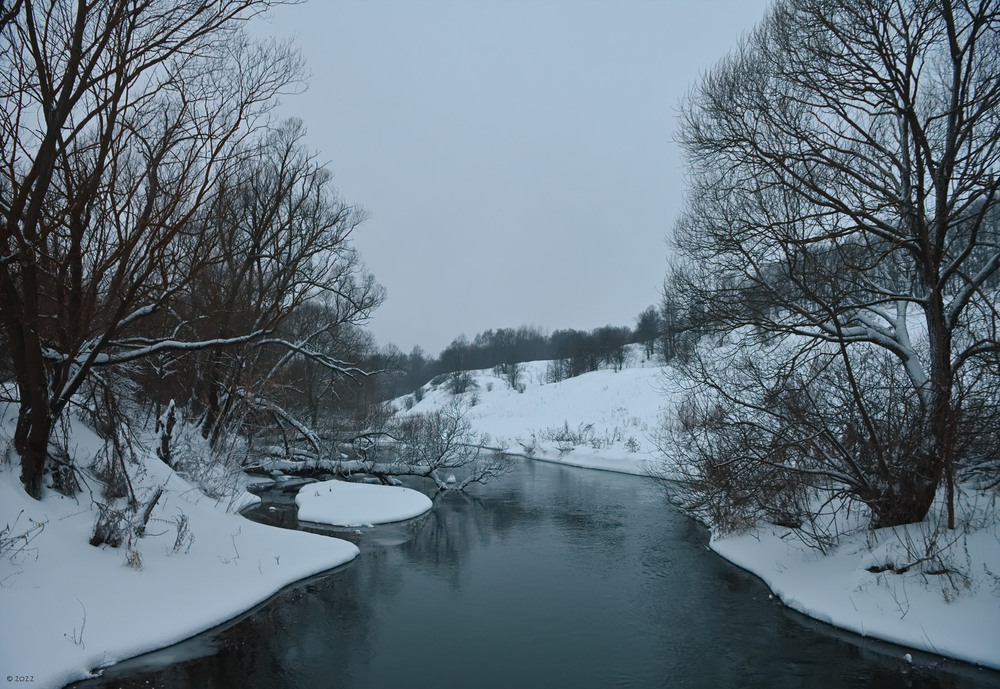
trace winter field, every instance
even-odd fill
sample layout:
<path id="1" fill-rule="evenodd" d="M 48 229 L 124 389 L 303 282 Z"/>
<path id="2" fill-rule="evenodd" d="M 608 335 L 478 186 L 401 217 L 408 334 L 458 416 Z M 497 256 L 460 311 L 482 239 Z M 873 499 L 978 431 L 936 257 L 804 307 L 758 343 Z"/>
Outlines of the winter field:
<path id="1" fill-rule="evenodd" d="M 215 501 L 157 460 L 151 450 L 136 449 L 141 463 L 131 469 L 134 490 L 141 503 L 162 490 L 140 535 L 114 548 L 89 546 L 103 498 L 86 487 L 75 500 L 47 488 L 40 503 L 27 497 L 19 484 L 16 456 L 9 446 L 14 420 L 9 406 L 0 414 L 0 447 L 8 447 L 0 464 L 0 616 L 6 623 L 0 633 L 0 675 L 30 679 L 34 686 L 57 688 L 125 658 L 175 643 L 233 618 L 292 582 L 347 562 L 359 554 L 355 545 L 332 538 L 262 526 L 234 513 L 256 498 L 240 490 L 232 500 Z M 960 529 L 950 532 L 939 527 L 933 517 L 922 524 L 873 532 L 859 526 L 823 555 L 788 529 L 768 526 L 747 534 L 712 538 L 711 547 L 722 556 L 761 577 L 785 604 L 814 618 L 862 634 L 997 669 L 1000 665 L 1000 540 L 995 495 L 966 488 L 962 493 Z M 525 364 L 520 392 L 491 371 L 472 372 L 473 387 L 459 395 L 476 432 L 489 435 L 491 445 L 528 458 L 641 475 L 657 466 L 657 427 L 679 390 L 658 367 L 633 349 L 623 371 L 603 370 L 548 384 L 545 361 Z M 302 520 L 344 525 L 364 525 L 413 517 L 432 507 L 424 495 L 401 488 L 326 482 L 303 486 L 297 499 Z M 456 397 L 442 383 L 425 385 L 419 402 L 412 396 L 394 401 L 400 415 L 431 411 L 453 403 Z M 103 444 L 92 431 L 75 421 L 64 429 L 79 467 L 92 464 Z M 944 547 L 938 555 L 919 561 L 933 544 Z M 914 563 L 902 574 L 884 566 Z"/>

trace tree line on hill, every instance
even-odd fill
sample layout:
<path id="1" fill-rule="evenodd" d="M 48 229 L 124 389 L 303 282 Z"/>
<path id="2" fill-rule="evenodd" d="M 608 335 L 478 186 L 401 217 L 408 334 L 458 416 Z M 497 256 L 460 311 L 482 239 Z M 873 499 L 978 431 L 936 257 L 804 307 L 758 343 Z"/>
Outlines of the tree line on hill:
<path id="1" fill-rule="evenodd" d="M 620 370 L 626 362 L 626 346 L 640 344 L 645 357 L 666 362 L 683 353 L 684 343 L 693 341 L 689 332 L 682 331 L 672 305 L 659 308 L 650 306 L 637 316 L 635 327 L 606 325 L 589 331 L 559 329 L 548 335 L 533 327 L 492 329 L 479 333 L 471 341 L 465 335 L 455 338 L 436 358 L 428 357 L 422 348 L 416 347 L 407 355 L 390 345 L 381 352 L 383 367 L 391 369 L 396 373 L 381 378 L 374 383 L 382 389 L 381 397 L 389 399 L 413 392 L 436 377 L 459 372 L 493 368 L 503 376 L 516 376 L 517 366 L 530 361 L 549 361 L 547 382 L 555 382 L 604 367 Z"/>

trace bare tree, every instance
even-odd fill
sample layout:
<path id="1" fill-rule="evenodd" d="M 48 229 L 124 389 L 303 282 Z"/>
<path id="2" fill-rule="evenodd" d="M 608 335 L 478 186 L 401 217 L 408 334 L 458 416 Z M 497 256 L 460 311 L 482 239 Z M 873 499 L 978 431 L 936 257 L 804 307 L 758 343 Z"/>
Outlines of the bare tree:
<path id="1" fill-rule="evenodd" d="M 511 389 L 521 393 L 525 392 L 526 386 L 523 381 L 524 375 L 524 368 L 523 364 L 514 362 L 498 364 L 494 369 L 494 374 L 504 378 Z"/>
<path id="2" fill-rule="evenodd" d="M 384 298 L 384 290 L 366 273 L 350 241 L 352 232 L 364 218 L 364 213 L 340 200 L 332 184 L 332 175 L 303 146 L 304 129 L 299 121 L 287 121 L 249 144 L 240 165 L 231 167 L 217 182 L 219 189 L 212 206 L 206 209 L 202 220 L 213 243 L 209 269 L 202 271 L 185 307 L 192 339 L 226 342 L 248 331 L 268 334 L 237 347 L 219 345 L 206 354 L 194 383 L 199 389 L 196 405 L 201 412 L 204 436 L 216 442 L 227 426 L 227 418 L 252 401 L 272 396 L 264 388 L 279 389 L 289 366 L 308 360 L 315 375 L 368 375 L 359 365 L 341 359 L 335 342 L 346 326 L 361 323 Z"/>
<path id="3" fill-rule="evenodd" d="M 490 436 L 474 432 L 467 416 L 467 407 L 455 400 L 450 405 L 430 413 L 405 415 L 366 435 L 359 437 L 357 447 L 360 460 L 353 468 L 355 472 L 366 473 L 388 483 L 391 477 L 416 476 L 431 479 L 441 490 L 462 490 L 473 483 L 484 483 L 501 476 L 512 468 L 512 458 L 501 449 L 489 448 Z"/>
<path id="4" fill-rule="evenodd" d="M 688 206 L 673 235 L 680 254 L 669 284 L 712 339 L 703 338 L 699 360 L 688 367 L 712 403 L 702 406 L 702 416 L 722 415 L 715 427 L 735 431 L 728 421 L 750 420 L 755 448 L 740 457 L 846 489 L 871 508 L 874 527 L 921 521 L 943 481 L 952 525 L 954 478 L 970 434 L 988 431 L 990 421 L 972 423 L 966 400 L 981 399 L 996 390 L 998 338 L 997 290 L 1000 253 L 997 194 L 1000 183 L 1000 3 L 994 1 L 787 0 L 776 4 L 757 30 L 698 84 L 685 110 L 680 138 L 687 152 L 692 177 Z M 720 346 L 721 359 L 711 362 L 710 342 Z"/>
<path id="5" fill-rule="evenodd" d="M 158 313 L 200 268 L 206 239 L 193 219 L 214 193 L 216 172 L 229 164 L 242 139 L 264 122 L 276 94 L 293 84 L 300 70 L 300 59 L 285 46 L 251 42 L 240 29 L 241 22 L 276 4 L 268 0 L 120 0 L 17 2 L 0 14 L 0 152 L 0 320 L 10 353 L 21 403 L 15 438 L 26 492 L 38 498 L 52 424 L 94 370 L 165 351 L 208 346 L 214 343 L 135 335 L 135 327 Z M 259 333 L 242 333 L 235 341 L 256 337 Z"/>
<path id="6" fill-rule="evenodd" d="M 656 343 L 660 335 L 662 326 L 660 314 L 658 310 L 655 306 L 650 306 L 640 313 L 636 320 L 636 325 L 634 335 L 635 340 L 643 345 L 646 358 L 651 359 L 655 353 Z"/>

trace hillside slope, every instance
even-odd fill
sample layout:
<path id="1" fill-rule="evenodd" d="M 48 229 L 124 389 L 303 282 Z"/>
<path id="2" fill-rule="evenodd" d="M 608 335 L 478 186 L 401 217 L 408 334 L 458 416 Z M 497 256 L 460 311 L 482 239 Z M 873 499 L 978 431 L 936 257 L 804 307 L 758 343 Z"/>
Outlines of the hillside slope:
<path id="1" fill-rule="evenodd" d="M 630 346 L 626 367 L 619 371 L 604 369 L 553 383 L 547 382 L 549 362 L 541 361 L 522 364 L 523 391 L 514 390 L 505 378 L 488 369 L 468 372 L 471 382 L 467 391 L 457 395 L 450 390 L 449 379 L 444 376 L 424 386 L 419 403 L 412 395 L 393 402 L 400 414 L 421 413 L 442 409 L 456 401 L 468 406 L 466 416 L 477 433 L 490 435 L 490 444 L 527 457 L 577 466 L 643 475 L 657 455 L 655 437 L 664 405 L 674 389 L 658 364 L 643 359 L 641 347 Z"/>

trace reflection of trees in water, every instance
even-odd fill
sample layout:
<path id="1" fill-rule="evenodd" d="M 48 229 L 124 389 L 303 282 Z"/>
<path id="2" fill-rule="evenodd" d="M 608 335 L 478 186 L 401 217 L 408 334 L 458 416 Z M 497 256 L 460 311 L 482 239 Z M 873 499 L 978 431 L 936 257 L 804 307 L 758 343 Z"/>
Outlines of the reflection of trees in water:
<path id="1" fill-rule="evenodd" d="M 603 548 L 620 548 L 626 537 L 629 492 L 607 491 L 604 481 L 581 481 L 576 469 L 558 468 L 553 479 L 554 467 L 547 465 L 539 468 L 527 460 L 519 472 L 485 490 L 440 493 L 436 496 L 434 510 L 412 523 L 412 537 L 401 549 L 407 561 L 426 568 L 432 568 L 446 576 L 453 586 L 458 584 L 462 565 L 472 549 L 488 546 L 497 539 L 538 537 L 549 528 L 554 528 L 561 538 L 578 542 L 599 542 Z M 609 473 L 607 481 L 617 481 L 620 477 Z"/>
<path id="2" fill-rule="evenodd" d="M 306 685 L 325 668 L 337 667 L 339 658 L 352 657 L 365 659 L 361 666 L 371 658 L 370 597 L 355 595 L 355 588 L 365 577 L 355 566 L 349 565 L 342 570 L 295 589 L 267 608 L 266 612 L 246 622 L 256 627 L 262 640 L 260 651 L 269 664 L 253 678 L 259 687 L 276 686 L 300 687 Z M 337 676 L 344 679 L 340 686 L 350 686 L 351 673 L 346 668 Z M 231 642 L 239 643 L 239 634 Z"/>
<path id="3" fill-rule="evenodd" d="M 487 546 L 496 538 L 503 536 L 525 520 L 536 517 L 536 511 L 526 508 L 517 492 L 507 490 L 498 496 L 482 497 L 465 492 L 444 492 L 435 497 L 435 507 L 425 516 L 413 523 L 413 537 L 400 548 L 407 564 L 435 570 L 448 580 L 452 586 L 457 586 L 462 563 L 473 548 Z"/>

